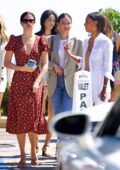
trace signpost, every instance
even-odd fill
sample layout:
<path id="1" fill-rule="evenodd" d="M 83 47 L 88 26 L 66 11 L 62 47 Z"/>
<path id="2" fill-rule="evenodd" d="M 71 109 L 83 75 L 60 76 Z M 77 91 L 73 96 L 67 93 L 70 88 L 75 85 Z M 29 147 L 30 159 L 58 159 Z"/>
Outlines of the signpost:
<path id="1" fill-rule="evenodd" d="M 92 106 L 92 95 L 91 80 L 90 72 L 83 70 L 81 71 L 79 71 L 75 73 L 74 80 L 73 98 L 73 104 L 72 111 L 74 112 L 78 112 L 84 109 Z"/>

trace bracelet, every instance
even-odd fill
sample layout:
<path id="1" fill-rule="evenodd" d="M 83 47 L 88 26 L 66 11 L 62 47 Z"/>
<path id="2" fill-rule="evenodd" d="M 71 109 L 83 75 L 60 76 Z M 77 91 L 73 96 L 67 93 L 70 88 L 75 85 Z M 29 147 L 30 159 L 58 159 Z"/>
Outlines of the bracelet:
<path id="1" fill-rule="evenodd" d="M 35 80 L 36 83 L 40 83 L 39 80 Z"/>
<path id="2" fill-rule="evenodd" d="M 39 87 L 39 83 L 37 82 L 36 81 L 33 85 L 34 88 L 38 88 Z"/>

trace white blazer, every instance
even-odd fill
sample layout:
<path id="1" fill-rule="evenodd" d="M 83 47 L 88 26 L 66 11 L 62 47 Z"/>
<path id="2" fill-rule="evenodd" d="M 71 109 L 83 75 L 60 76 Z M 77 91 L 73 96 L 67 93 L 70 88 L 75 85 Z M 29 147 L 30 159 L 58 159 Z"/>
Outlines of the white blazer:
<path id="1" fill-rule="evenodd" d="M 101 91 L 103 87 L 104 80 L 104 76 L 108 78 L 109 79 L 106 91 L 106 100 L 107 102 L 110 98 L 111 87 L 110 86 L 110 79 L 114 81 L 114 79 L 111 73 L 112 71 L 112 66 L 113 50 L 113 46 L 112 42 L 107 36 L 102 33 L 100 33 L 96 38 L 94 42 L 94 45 L 90 55 L 89 62 L 89 66 L 91 75 L 92 87 L 92 94 L 93 102 L 95 102 L 97 104 L 101 101 L 100 96 Z M 89 37 L 84 41 L 83 56 L 82 70 L 83 69 L 85 69 L 85 54 L 88 47 Z"/>
<path id="2" fill-rule="evenodd" d="M 5 67 L 4 66 L 5 51 L 5 47 L 7 43 L 8 42 L 3 42 L 0 46 L 0 92 L 4 92 L 7 84 L 7 80 L 9 85 L 11 84 L 14 71 L 15 70 L 8 69 Z"/>

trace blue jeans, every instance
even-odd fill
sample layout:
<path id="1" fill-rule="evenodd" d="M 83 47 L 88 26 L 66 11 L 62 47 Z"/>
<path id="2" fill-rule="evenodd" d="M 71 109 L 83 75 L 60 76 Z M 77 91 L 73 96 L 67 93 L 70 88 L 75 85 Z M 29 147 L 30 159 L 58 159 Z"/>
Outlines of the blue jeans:
<path id="1" fill-rule="evenodd" d="M 57 83 L 56 88 L 54 92 L 52 97 L 51 98 L 52 108 L 55 115 L 61 112 L 69 111 L 72 110 L 72 102 L 73 100 L 67 93 L 64 80 L 64 76 L 57 76 Z"/>

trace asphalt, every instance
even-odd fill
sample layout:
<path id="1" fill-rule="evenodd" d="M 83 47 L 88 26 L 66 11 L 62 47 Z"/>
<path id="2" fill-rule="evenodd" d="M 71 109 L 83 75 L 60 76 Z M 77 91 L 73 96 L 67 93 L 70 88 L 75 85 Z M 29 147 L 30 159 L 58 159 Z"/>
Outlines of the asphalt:
<path id="1" fill-rule="evenodd" d="M 5 128 L 0 128 L 0 170 L 17 170 L 22 169 L 24 168 L 17 168 L 18 163 L 20 159 L 18 143 L 17 142 L 16 135 L 11 134 L 7 133 Z M 49 170 L 56 170 L 58 166 L 58 164 L 56 158 L 56 145 L 57 139 L 55 134 L 53 134 L 49 148 L 49 154 L 50 154 L 53 156 L 49 158 L 41 156 L 41 149 L 44 143 L 45 139 L 45 135 L 39 135 L 39 153 L 36 155 L 38 155 L 39 165 L 31 166 L 30 161 L 30 152 L 29 154 L 30 148 L 30 144 L 27 135 L 26 142 L 26 153 L 27 167 L 25 168 L 24 169 L 28 170 L 32 169 Z"/>

